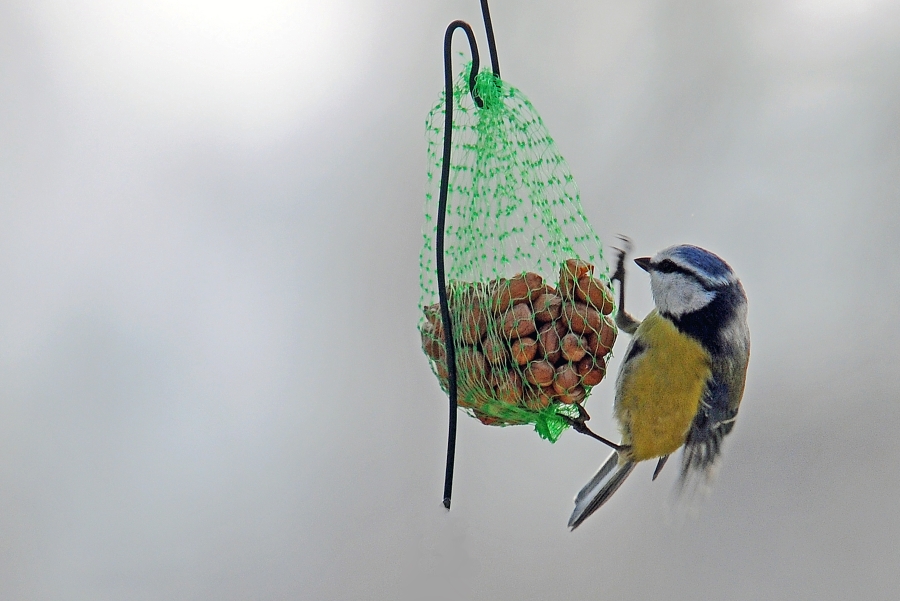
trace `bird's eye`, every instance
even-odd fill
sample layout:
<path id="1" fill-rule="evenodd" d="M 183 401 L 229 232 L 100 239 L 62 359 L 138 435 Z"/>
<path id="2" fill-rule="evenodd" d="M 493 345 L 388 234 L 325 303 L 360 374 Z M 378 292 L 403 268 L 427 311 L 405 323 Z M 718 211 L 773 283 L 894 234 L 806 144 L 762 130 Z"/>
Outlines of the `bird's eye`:
<path id="1" fill-rule="evenodd" d="M 664 273 L 671 273 L 677 271 L 682 271 L 674 262 L 668 259 L 665 259 L 659 263 L 654 266 L 654 270 Z"/>

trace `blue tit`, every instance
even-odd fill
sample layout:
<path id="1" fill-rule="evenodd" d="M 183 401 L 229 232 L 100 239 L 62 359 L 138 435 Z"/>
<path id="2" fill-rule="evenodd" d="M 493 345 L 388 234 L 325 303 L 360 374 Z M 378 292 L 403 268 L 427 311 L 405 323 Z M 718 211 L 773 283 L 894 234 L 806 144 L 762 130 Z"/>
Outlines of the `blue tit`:
<path id="1" fill-rule="evenodd" d="M 696 246 L 680 245 L 667 248 L 655 256 L 635 259 L 635 263 L 649 274 L 655 309 L 641 322 L 624 311 L 624 264 L 626 251 L 619 251 L 618 264 L 612 279 L 619 282 L 619 311 L 615 319 L 618 327 L 633 336 L 622 362 L 616 382 L 614 413 L 623 440 L 593 478 L 578 494 L 568 526 L 573 530 L 608 500 L 635 468 L 637 462 L 658 458 L 654 480 L 670 455 L 683 445 L 680 485 L 697 477 L 710 478 L 721 452 L 723 439 L 733 428 L 744 390 L 750 347 L 746 295 L 740 282 L 728 264 L 715 254 Z"/>

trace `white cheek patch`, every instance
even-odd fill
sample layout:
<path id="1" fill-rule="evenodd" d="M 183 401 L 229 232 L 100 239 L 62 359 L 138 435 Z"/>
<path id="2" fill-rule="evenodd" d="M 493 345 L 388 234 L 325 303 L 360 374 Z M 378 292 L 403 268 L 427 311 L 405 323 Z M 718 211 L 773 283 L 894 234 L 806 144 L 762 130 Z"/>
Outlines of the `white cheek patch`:
<path id="1" fill-rule="evenodd" d="M 704 307 L 712 301 L 716 293 L 705 289 L 696 280 L 679 273 L 668 273 L 652 272 L 651 277 L 651 289 L 655 304 L 660 312 L 677 317 L 696 311 Z"/>

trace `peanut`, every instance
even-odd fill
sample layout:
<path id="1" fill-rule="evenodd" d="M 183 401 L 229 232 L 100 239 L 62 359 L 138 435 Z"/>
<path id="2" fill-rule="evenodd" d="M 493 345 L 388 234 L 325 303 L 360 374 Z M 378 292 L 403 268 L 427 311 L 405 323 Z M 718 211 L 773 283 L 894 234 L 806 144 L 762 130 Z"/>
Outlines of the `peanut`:
<path id="1" fill-rule="evenodd" d="M 589 305 L 604 315 L 610 314 L 614 307 L 614 303 L 610 291 L 603 282 L 588 275 L 583 275 L 578 280 L 575 289 L 575 295 L 576 299 Z"/>
<path id="2" fill-rule="evenodd" d="M 562 337 L 560 345 L 562 355 L 567 361 L 576 362 L 582 359 L 586 353 L 585 344 L 580 335 L 570 332 Z"/>
<path id="3" fill-rule="evenodd" d="M 444 340 L 444 334 L 443 323 L 439 304 L 437 303 L 425 307 L 423 311 L 428 322 L 433 326 L 435 337 L 440 340 Z"/>
<path id="4" fill-rule="evenodd" d="M 566 392 L 558 394 L 556 397 L 561 403 L 568 404 L 577 404 L 582 402 L 586 397 L 586 390 L 581 386 L 579 385 Z"/>
<path id="5" fill-rule="evenodd" d="M 459 337 L 462 342 L 470 345 L 475 344 L 483 338 L 487 330 L 487 318 L 483 306 L 484 302 L 480 285 L 474 285 L 456 284 L 451 300 L 452 311 L 459 319 Z"/>
<path id="6" fill-rule="evenodd" d="M 482 386 L 488 373 L 488 364 L 483 353 L 472 347 L 460 347 L 457 351 L 457 362 L 458 378 L 462 381 L 475 385 Z"/>
<path id="7" fill-rule="evenodd" d="M 556 371 L 552 364 L 546 361 L 538 360 L 528 364 L 524 371 L 525 378 L 528 382 L 537 386 L 545 387 L 549 386 L 553 383 Z"/>
<path id="8" fill-rule="evenodd" d="M 578 334 L 588 334 L 592 332 L 599 332 L 602 325 L 602 321 L 600 313 L 595 309 L 581 302 L 567 302 L 562 304 L 562 317 L 572 331 Z"/>
<path id="9" fill-rule="evenodd" d="M 522 380 L 518 373 L 514 371 L 510 371 L 497 375 L 496 396 L 497 400 L 512 405 L 517 405 L 523 400 L 523 385 Z"/>
<path id="10" fill-rule="evenodd" d="M 530 272 L 526 272 L 523 276 L 526 282 L 529 292 L 529 299 L 533 301 L 545 292 L 545 287 L 542 276 L 536 273 Z"/>
<path id="11" fill-rule="evenodd" d="M 427 356 L 431 359 L 436 360 L 443 360 L 445 355 L 444 342 L 442 338 L 438 338 L 435 332 L 435 327 L 432 322 L 427 321 L 422 324 L 421 333 L 421 337 L 422 347 Z"/>
<path id="12" fill-rule="evenodd" d="M 477 411 L 475 411 L 475 416 L 482 424 L 487 425 L 494 425 L 500 422 L 499 418 L 493 417 Z"/>
<path id="13" fill-rule="evenodd" d="M 538 343 L 536 339 L 529 337 L 525 337 L 514 340 L 510 349 L 513 360 L 519 365 L 525 365 L 535 357 L 538 349 Z"/>
<path id="14" fill-rule="evenodd" d="M 545 292 L 539 296 L 534 302 L 534 314 L 535 320 L 539 323 L 543 323 L 552 321 L 558 318 L 561 312 L 562 299 L 558 296 L 554 294 Z"/>
<path id="15" fill-rule="evenodd" d="M 547 323 L 542 326 L 538 333 L 538 339 L 540 347 L 539 354 L 544 358 L 551 363 L 556 363 L 559 359 L 561 355 L 561 341 L 557 325 L 553 323 Z"/>
<path id="16" fill-rule="evenodd" d="M 593 272 L 593 265 L 579 259 L 567 259 L 562 265 L 560 271 L 559 288 L 559 292 L 562 297 L 569 300 L 574 299 L 576 285 L 579 278 L 585 275 L 590 276 Z"/>
<path id="17" fill-rule="evenodd" d="M 508 280 L 502 279 L 499 281 L 493 294 L 493 300 L 494 310 L 498 312 L 502 312 L 508 309 L 511 305 L 535 298 L 537 294 L 543 291 L 543 279 L 539 274 L 528 272 L 517 274 Z"/>
<path id="18" fill-rule="evenodd" d="M 531 310 L 527 304 L 516 304 L 504 313 L 500 326 L 500 332 L 507 338 L 522 337 L 530 335 L 536 331 L 536 327 Z"/>
<path id="19" fill-rule="evenodd" d="M 493 332 L 489 332 L 482 345 L 484 355 L 488 362 L 494 365 L 502 365 L 507 361 L 508 357 L 507 345 L 501 340 L 497 334 Z"/>
<path id="20" fill-rule="evenodd" d="M 563 394 L 575 388 L 579 383 L 580 378 L 572 364 L 566 363 L 557 368 L 555 378 L 553 382 L 553 388 L 558 394 Z"/>
<path id="21" fill-rule="evenodd" d="M 587 355 L 580 360 L 576 366 L 576 370 L 580 377 L 582 385 L 587 386 L 594 386 L 600 383 L 605 376 L 606 370 L 605 360 L 602 357 L 596 358 Z"/>
<path id="22" fill-rule="evenodd" d="M 612 317 L 605 315 L 603 319 L 602 327 L 599 334 L 599 340 L 601 345 L 607 348 L 611 349 L 615 342 L 617 335 L 617 328 Z"/>
<path id="23" fill-rule="evenodd" d="M 554 395 L 554 391 L 551 387 L 529 386 L 525 388 L 524 400 L 524 404 L 526 408 L 532 411 L 540 411 L 546 408 L 552 403 Z"/>

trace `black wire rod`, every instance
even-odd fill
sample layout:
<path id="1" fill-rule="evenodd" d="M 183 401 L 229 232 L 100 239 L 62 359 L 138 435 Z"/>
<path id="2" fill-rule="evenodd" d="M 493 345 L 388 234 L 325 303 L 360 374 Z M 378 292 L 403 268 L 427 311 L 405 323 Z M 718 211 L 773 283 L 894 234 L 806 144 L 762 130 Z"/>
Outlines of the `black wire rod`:
<path id="1" fill-rule="evenodd" d="M 482 13 L 487 39 L 493 74 L 500 79 L 499 63 L 491 18 L 487 0 L 481 0 Z"/>
<path id="2" fill-rule="evenodd" d="M 463 29 L 468 39 L 472 57 L 472 63 L 469 80 L 469 88 L 477 105 L 482 105 L 474 90 L 479 66 L 479 58 L 477 46 L 471 26 L 463 21 L 457 20 L 451 23 L 446 30 L 444 42 L 445 92 L 445 115 L 443 153 L 436 233 L 436 261 L 440 309 L 444 332 L 444 342 L 448 371 L 449 416 L 448 439 L 443 499 L 444 508 L 450 509 L 455 453 L 458 409 L 456 356 L 447 293 L 444 260 L 444 237 L 450 168 L 453 115 L 453 81 L 451 47 L 453 34 L 458 29 Z"/>
<path id="3" fill-rule="evenodd" d="M 455 458 L 458 405 L 458 382 L 455 350 L 446 283 L 444 260 L 444 239 L 451 158 L 453 115 L 453 79 L 451 49 L 453 33 L 461 28 L 467 37 L 472 58 L 469 79 L 469 90 L 476 105 L 481 109 L 483 102 L 476 92 L 475 86 L 480 64 L 479 53 L 473 30 L 469 24 L 460 20 L 455 20 L 447 28 L 444 39 L 445 113 L 443 153 L 437 222 L 436 249 L 436 260 L 440 309 L 444 332 L 444 340 L 448 370 L 449 424 L 443 502 L 444 507 L 450 509 Z M 499 65 L 494 34 L 487 0 L 481 0 L 482 14 L 487 38 L 493 73 L 496 77 L 500 77 Z"/>

